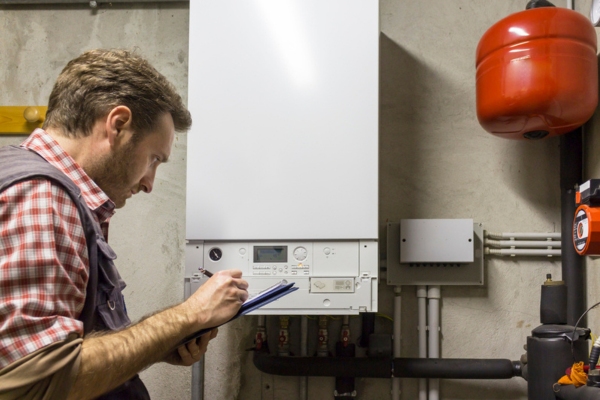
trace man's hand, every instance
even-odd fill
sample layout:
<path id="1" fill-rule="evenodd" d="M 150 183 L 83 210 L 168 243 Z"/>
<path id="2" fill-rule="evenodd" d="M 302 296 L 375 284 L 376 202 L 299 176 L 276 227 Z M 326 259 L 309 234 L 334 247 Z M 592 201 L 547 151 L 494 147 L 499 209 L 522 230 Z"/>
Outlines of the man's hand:
<path id="1" fill-rule="evenodd" d="M 242 279 L 242 272 L 238 270 L 227 270 L 217 272 L 205 283 L 189 298 L 181 306 L 185 307 L 187 312 L 197 325 L 199 329 L 214 327 L 218 326 L 230 320 L 237 312 L 243 303 L 248 297 L 248 283 Z"/>
<path id="2" fill-rule="evenodd" d="M 172 350 L 181 340 L 199 330 L 218 326 L 230 320 L 248 297 L 246 280 L 241 279 L 242 272 L 238 270 L 229 270 L 216 273 L 188 299 L 183 303 L 151 316 L 128 328 L 117 332 L 86 336 L 82 343 L 80 368 L 68 398 L 77 400 L 95 398 L 129 379 L 145 367 L 160 360 L 177 361 Z M 192 365 L 205 352 L 210 338 L 217 334 L 215 329 L 210 333 L 204 335 L 200 339 L 176 350 L 182 365 Z"/>
<path id="3" fill-rule="evenodd" d="M 184 366 L 190 366 L 199 361 L 206 352 L 209 341 L 213 339 L 217 336 L 218 330 L 216 328 L 196 339 L 191 341 L 186 344 L 179 347 L 168 355 L 163 361 L 173 365 Z"/>

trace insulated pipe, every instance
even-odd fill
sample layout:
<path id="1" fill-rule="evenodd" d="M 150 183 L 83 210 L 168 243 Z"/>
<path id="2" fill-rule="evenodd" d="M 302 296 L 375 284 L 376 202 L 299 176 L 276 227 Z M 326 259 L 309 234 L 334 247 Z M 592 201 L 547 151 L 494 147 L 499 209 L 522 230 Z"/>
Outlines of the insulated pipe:
<path id="1" fill-rule="evenodd" d="M 441 295 L 440 290 L 440 286 L 429 286 L 427 294 L 428 300 L 428 357 L 431 359 L 440 358 L 440 344 L 439 340 L 440 330 L 440 299 Z M 429 400 L 439 400 L 439 379 L 429 379 Z"/>
<path id="2" fill-rule="evenodd" d="M 418 310 L 418 340 L 419 358 L 427 359 L 427 290 L 426 286 L 417 286 Z M 419 400 L 427 400 L 428 393 L 427 392 L 427 379 L 419 379 Z"/>
<path id="3" fill-rule="evenodd" d="M 361 312 L 362 319 L 361 334 L 359 342 L 360 347 L 369 348 L 369 339 L 370 335 L 374 333 L 375 329 L 375 319 L 376 313 L 370 312 Z"/>
<path id="4" fill-rule="evenodd" d="M 485 231 L 485 238 L 496 239 L 503 239 L 526 240 L 544 240 L 546 239 L 561 240 L 561 233 L 557 232 L 545 233 L 494 233 Z"/>
<path id="5" fill-rule="evenodd" d="M 340 357 L 287 357 L 271 356 L 266 351 L 255 352 L 253 360 L 256 367 L 262 372 L 274 375 L 285 376 L 322 376 L 333 377 L 343 375 L 349 377 L 384 378 L 388 379 L 392 376 L 406 378 L 464 379 L 510 379 L 516 376 L 521 376 L 520 362 L 503 359 L 431 359 L 409 358 L 363 357 L 350 358 Z"/>
<path id="6" fill-rule="evenodd" d="M 393 354 L 394 358 L 399 358 L 401 355 L 401 286 L 395 286 L 394 291 L 395 296 L 394 301 L 393 328 Z M 392 378 L 392 400 L 401 400 L 401 378 Z"/>
<path id="7" fill-rule="evenodd" d="M 417 378 L 422 377 L 436 379 L 510 379 L 516 376 L 521 376 L 521 366 L 519 361 L 512 361 L 504 359 L 429 359 L 402 358 L 393 360 L 394 371 L 400 371 L 394 375 L 409 378 Z"/>
<path id="8" fill-rule="evenodd" d="M 538 248 L 545 248 L 550 247 L 557 248 L 561 248 L 561 241 L 531 241 L 509 240 L 485 240 L 484 245 L 492 247 L 507 247 Z"/>
<path id="9" fill-rule="evenodd" d="M 562 243 L 561 251 L 562 263 L 562 279 L 567 287 L 567 325 L 574 325 L 586 309 L 585 302 L 584 272 L 583 259 L 575 250 L 572 240 L 572 226 L 576 208 L 575 199 L 575 186 L 582 182 L 583 168 L 583 131 L 581 127 L 560 137 L 560 177 L 561 199 L 561 221 Z M 587 326 L 585 318 L 580 322 L 580 326 Z"/>
<path id="10" fill-rule="evenodd" d="M 546 249 L 542 250 L 534 249 L 495 249 L 485 248 L 485 254 L 493 255 L 512 256 L 530 256 L 545 257 L 560 256 L 564 256 L 564 252 L 561 252 L 561 250 Z M 562 246 L 561 249 L 565 249 Z M 574 248 L 572 244 L 570 245 Z M 575 323 L 573 321 L 573 326 Z M 563 263 L 564 266 L 564 260 Z"/>
<path id="11" fill-rule="evenodd" d="M 555 393 L 556 399 L 561 400 L 600 400 L 600 388 L 584 386 L 578 388 L 573 385 L 564 385 L 566 386 L 555 384 Z"/>
<path id="12" fill-rule="evenodd" d="M 301 316 L 301 327 L 300 356 L 303 357 L 308 356 L 308 320 L 307 316 Z M 300 377 L 300 400 L 308 400 L 308 377 L 304 376 L 305 377 Z"/>

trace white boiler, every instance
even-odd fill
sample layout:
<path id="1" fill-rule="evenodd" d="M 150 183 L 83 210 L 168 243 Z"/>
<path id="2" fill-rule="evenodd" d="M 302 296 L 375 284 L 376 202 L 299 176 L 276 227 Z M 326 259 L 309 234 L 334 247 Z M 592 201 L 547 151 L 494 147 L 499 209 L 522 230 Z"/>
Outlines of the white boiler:
<path id="1" fill-rule="evenodd" d="M 378 0 L 194 0 L 190 2 L 189 105 L 194 124 L 188 135 L 186 240 L 186 277 L 192 289 L 202 283 L 199 267 L 212 271 L 234 268 L 242 270 L 252 292 L 257 292 L 282 279 L 295 282 L 299 290 L 259 310 L 254 314 L 349 314 L 377 310 L 378 252 L 378 91 L 379 19 Z"/>

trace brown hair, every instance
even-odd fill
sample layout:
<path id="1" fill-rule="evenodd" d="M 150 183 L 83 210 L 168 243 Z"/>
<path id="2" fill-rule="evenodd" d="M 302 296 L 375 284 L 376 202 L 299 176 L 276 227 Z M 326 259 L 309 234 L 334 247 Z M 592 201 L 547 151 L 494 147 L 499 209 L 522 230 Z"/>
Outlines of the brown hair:
<path id="1" fill-rule="evenodd" d="M 153 129 L 158 118 L 166 112 L 171 113 L 176 131 L 187 131 L 191 125 L 191 116 L 172 84 L 143 58 L 125 50 L 105 50 L 99 49 L 86 52 L 69 62 L 58 77 L 50 96 L 46 118 L 43 127 L 61 128 L 64 134 L 72 137 L 89 135 L 96 120 L 108 114 L 112 108 L 121 105 L 127 106 L 132 111 L 132 125 L 138 139 Z"/>

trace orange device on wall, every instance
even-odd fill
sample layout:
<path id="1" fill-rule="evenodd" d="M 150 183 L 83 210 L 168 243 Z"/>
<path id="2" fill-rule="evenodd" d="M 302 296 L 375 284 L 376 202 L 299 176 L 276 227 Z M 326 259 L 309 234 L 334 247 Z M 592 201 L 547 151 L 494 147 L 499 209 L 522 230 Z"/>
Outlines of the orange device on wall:
<path id="1" fill-rule="evenodd" d="M 600 179 L 592 179 L 580 185 L 579 190 L 576 194 L 576 203 L 579 205 L 575 212 L 573 224 L 573 243 L 578 254 L 583 255 L 600 255 Z"/>
<path id="2" fill-rule="evenodd" d="M 598 87 L 597 42 L 595 30 L 590 21 L 579 13 L 568 9 L 555 7 L 542 7 L 527 10 L 510 15 L 493 25 L 481 38 L 476 53 L 476 96 L 478 121 L 485 130 L 497 136 L 514 139 L 539 139 L 566 133 L 583 125 L 594 113 L 598 100 Z"/>

